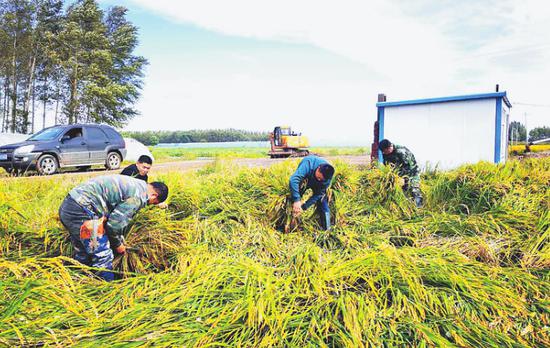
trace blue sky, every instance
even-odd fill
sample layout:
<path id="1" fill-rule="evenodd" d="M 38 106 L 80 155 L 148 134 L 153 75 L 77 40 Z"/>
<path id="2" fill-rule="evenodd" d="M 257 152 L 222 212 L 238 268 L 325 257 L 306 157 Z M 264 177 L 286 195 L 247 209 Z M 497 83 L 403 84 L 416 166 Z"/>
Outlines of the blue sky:
<path id="1" fill-rule="evenodd" d="M 386 93 L 388 100 L 397 100 L 492 92 L 497 82 L 513 102 L 512 118 L 527 122 L 529 127 L 550 124 L 550 104 L 548 100 L 550 75 L 550 12 L 541 0 L 517 1 L 368 1 L 344 0 L 336 2 L 319 0 L 286 1 L 235 0 L 231 1 L 109 0 L 99 2 L 105 7 L 115 4 L 129 8 L 129 19 L 140 28 L 140 45 L 136 52 L 149 60 L 143 93 L 138 105 L 141 115 L 127 125 L 130 130 L 158 130 L 212 128 L 235 128 L 266 131 L 277 125 L 286 124 L 309 135 L 314 142 L 370 144 L 375 111 L 377 93 Z"/>

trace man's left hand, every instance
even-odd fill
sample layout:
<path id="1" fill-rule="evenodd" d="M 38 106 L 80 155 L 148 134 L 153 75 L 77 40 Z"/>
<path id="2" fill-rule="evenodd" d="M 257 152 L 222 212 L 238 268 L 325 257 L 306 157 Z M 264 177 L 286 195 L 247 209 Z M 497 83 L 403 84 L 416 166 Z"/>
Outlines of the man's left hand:
<path id="1" fill-rule="evenodd" d="M 162 209 L 166 209 L 168 207 L 168 203 L 164 202 L 162 202 L 157 205 L 157 206 Z"/>

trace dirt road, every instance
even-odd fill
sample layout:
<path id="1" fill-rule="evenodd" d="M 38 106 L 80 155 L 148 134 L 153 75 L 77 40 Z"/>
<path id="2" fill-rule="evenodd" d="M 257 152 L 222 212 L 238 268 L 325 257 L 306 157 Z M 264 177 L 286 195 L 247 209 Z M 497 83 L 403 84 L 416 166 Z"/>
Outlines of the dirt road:
<path id="1" fill-rule="evenodd" d="M 214 159 L 199 159 L 201 160 L 177 161 L 173 162 L 157 163 L 153 165 L 152 174 L 171 171 L 186 171 L 198 169 L 214 162 Z M 230 159 L 226 160 L 229 161 L 240 166 L 253 167 L 268 167 L 276 163 L 284 162 L 287 159 L 252 158 L 240 158 L 238 159 Z M 78 175 L 83 176 L 92 176 L 118 173 L 122 170 L 108 171 L 100 169 L 93 169 L 86 172 L 69 171 L 54 175 L 53 177 L 61 180 L 65 177 Z M 356 165 L 365 165 L 370 163 L 370 156 L 357 156 L 348 155 L 344 156 L 331 156 L 323 157 L 330 161 L 338 160 L 350 163 Z M 10 180 L 38 178 L 40 176 L 32 175 L 31 176 L 17 177 L 0 177 L 0 180 Z"/>
<path id="2" fill-rule="evenodd" d="M 155 171 L 184 170 L 199 168 L 215 161 L 212 159 L 205 159 L 203 160 L 181 161 L 155 164 L 154 167 Z M 238 159 L 227 160 L 240 166 L 255 167 L 268 167 L 274 164 L 283 162 L 288 159 L 255 158 L 253 159 L 242 158 Z M 351 164 L 359 165 L 360 164 L 368 164 L 370 161 L 370 156 L 357 156 L 347 155 L 345 156 L 333 156 L 323 157 L 330 161 L 339 160 L 347 162 Z"/>

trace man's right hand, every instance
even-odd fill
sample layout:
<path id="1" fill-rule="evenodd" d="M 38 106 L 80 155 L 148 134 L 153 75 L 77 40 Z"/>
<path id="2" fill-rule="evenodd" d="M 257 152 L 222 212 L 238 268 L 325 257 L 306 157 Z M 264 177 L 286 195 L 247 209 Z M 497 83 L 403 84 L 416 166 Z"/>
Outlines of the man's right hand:
<path id="1" fill-rule="evenodd" d="M 298 202 L 294 202 L 293 205 L 292 209 L 293 215 L 294 217 L 298 217 L 303 211 L 302 206 L 302 202 L 300 201 L 296 201 Z"/>
<path id="2" fill-rule="evenodd" d="M 122 244 L 116 248 L 117 253 L 122 254 L 124 254 L 126 252 L 126 248 L 124 244 Z"/>

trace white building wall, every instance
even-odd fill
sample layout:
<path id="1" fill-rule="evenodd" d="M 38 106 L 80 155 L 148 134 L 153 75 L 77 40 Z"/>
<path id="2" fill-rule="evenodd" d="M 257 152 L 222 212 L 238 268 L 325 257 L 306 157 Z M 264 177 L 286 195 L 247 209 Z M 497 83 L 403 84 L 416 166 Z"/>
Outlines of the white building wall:
<path id="1" fill-rule="evenodd" d="M 427 166 L 432 169 L 436 166 L 440 169 L 451 169 L 466 163 L 475 163 L 481 160 L 494 162 L 496 99 L 481 99 L 479 100 L 457 101 L 438 103 L 385 107 L 384 114 L 384 132 L 383 137 L 397 144 L 404 145 L 413 152 L 418 163 L 423 169 Z"/>

